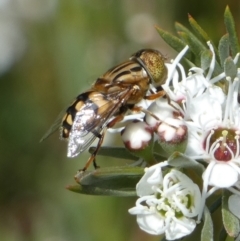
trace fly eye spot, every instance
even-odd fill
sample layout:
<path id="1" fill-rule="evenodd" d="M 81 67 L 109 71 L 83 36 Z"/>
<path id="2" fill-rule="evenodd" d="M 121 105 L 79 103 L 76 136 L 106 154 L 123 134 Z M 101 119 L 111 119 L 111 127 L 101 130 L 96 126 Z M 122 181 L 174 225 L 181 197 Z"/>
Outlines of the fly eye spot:
<path id="1" fill-rule="evenodd" d="M 166 59 L 159 51 L 155 50 L 147 50 L 143 52 L 140 58 L 144 64 L 144 67 L 148 73 L 152 81 L 152 84 L 156 87 L 161 85 L 164 84 L 167 78 L 168 72 L 168 70 L 165 64 Z"/>

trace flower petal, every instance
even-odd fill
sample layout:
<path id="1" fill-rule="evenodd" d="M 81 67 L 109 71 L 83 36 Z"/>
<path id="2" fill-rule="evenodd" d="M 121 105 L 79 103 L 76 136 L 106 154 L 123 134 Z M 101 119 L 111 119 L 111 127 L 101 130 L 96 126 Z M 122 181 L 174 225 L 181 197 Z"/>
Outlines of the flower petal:
<path id="1" fill-rule="evenodd" d="M 141 197 L 147 195 L 153 194 L 154 192 L 152 188 L 153 185 L 162 183 L 162 174 L 161 167 L 160 165 L 156 165 L 149 168 L 146 168 L 146 171 L 142 178 L 140 180 L 136 187 L 136 189 L 137 195 Z"/>
<path id="2" fill-rule="evenodd" d="M 209 185 L 216 187 L 223 188 L 227 188 L 233 186 L 238 180 L 238 173 L 233 167 L 226 163 L 216 163 L 212 169 L 208 182 L 209 182 Z M 203 174 L 203 180 L 205 175 L 206 170 Z"/>
<path id="3" fill-rule="evenodd" d="M 140 228 L 146 232 L 153 235 L 159 235 L 164 233 L 165 232 L 165 228 L 163 216 L 162 218 L 161 215 L 157 213 L 153 213 L 155 214 L 139 215 L 137 215 L 137 222 Z"/>
<path id="4" fill-rule="evenodd" d="M 166 239 L 169 240 L 173 240 L 181 238 L 189 234 L 194 230 L 196 226 L 196 222 L 192 219 L 187 219 L 189 218 L 182 217 L 182 218 L 178 220 L 181 222 L 174 222 L 172 221 L 168 228 L 167 228 L 165 232 L 166 234 Z"/>
<path id="5" fill-rule="evenodd" d="M 215 95 L 213 99 L 209 94 L 210 93 L 205 93 L 200 96 L 189 100 L 190 104 L 189 109 L 189 114 L 194 124 L 201 128 L 204 127 L 204 128 L 209 127 L 207 128 L 215 127 L 222 119 L 222 109 L 221 102 L 217 101 L 215 97 Z"/>

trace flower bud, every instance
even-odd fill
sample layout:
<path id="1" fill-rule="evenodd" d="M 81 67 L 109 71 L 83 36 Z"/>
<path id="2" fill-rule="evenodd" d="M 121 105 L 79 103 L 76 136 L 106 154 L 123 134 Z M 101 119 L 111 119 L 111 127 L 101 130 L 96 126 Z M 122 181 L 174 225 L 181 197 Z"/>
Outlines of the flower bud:
<path id="1" fill-rule="evenodd" d="M 164 121 L 168 118 L 176 118 L 181 115 L 169 104 L 167 99 L 162 98 L 152 103 L 148 109 L 148 111 L 160 119 L 157 119 L 153 116 L 150 114 L 146 114 L 145 118 L 145 122 L 150 126 L 156 130 L 160 123 Z"/>
<path id="2" fill-rule="evenodd" d="M 145 122 L 136 121 L 132 121 L 134 122 L 129 123 L 121 133 L 123 142 L 126 148 L 134 155 L 144 159 L 146 161 L 150 163 L 155 163 L 152 152 L 153 142 L 153 129 L 148 126 Z"/>
<path id="3" fill-rule="evenodd" d="M 188 131 L 187 126 L 182 123 L 178 125 L 171 125 L 167 123 L 163 122 L 164 123 L 160 124 L 157 130 L 157 134 L 159 138 L 159 143 L 162 148 L 169 154 L 171 154 L 176 151 L 183 153 L 184 153 L 187 145 L 188 133 Z"/>

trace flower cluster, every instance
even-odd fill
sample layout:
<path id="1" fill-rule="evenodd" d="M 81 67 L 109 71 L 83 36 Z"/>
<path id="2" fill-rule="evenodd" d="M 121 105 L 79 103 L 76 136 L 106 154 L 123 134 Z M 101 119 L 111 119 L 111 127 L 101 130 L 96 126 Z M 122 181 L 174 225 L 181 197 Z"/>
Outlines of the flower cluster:
<path id="1" fill-rule="evenodd" d="M 233 237 L 239 241 L 240 237 L 240 115 L 240 61 L 239 56 L 240 48 L 233 18 L 228 6 L 224 14 L 224 18 L 227 34 L 222 36 L 217 48 L 207 34 L 189 14 L 189 21 L 193 32 L 180 24 L 176 24 L 177 32 L 179 38 L 157 27 L 157 31 L 165 41 L 180 53 L 169 63 L 165 63 L 165 68 L 155 67 L 159 76 L 162 72 L 163 85 L 157 87 L 151 86 L 146 98 L 133 107 L 139 112 L 125 115 L 118 128 L 114 126 L 109 132 L 121 132 L 122 138 L 125 148 L 107 147 L 101 150 L 103 155 L 122 158 L 137 161 L 132 165 L 102 168 L 89 173 L 80 173 L 76 180 L 80 187 L 71 187 L 71 190 L 87 194 L 125 196 L 138 196 L 135 206 L 129 210 L 130 214 L 137 216 L 137 223 L 142 230 L 153 235 L 165 235 L 167 240 L 181 239 L 192 234 L 191 238 L 199 232 L 193 233 L 198 224 L 202 222 L 201 240 L 216 240 L 215 234 L 219 235 L 219 240 L 228 240 L 224 237 Z M 215 215 L 211 217 L 212 212 L 219 212 L 222 217 L 222 230 L 213 223 Z M 185 65 L 180 64 L 185 59 Z"/>
<path id="2" fill-rule="evenodd" d="M 197 185 L 193 183 L 191 179 L 178 170 L 173 169 L 165 175 L 163 177 L 161 166 L 165 163 L 161 163 L 150 167 L 151 168 L 146 168 L 146 172 L 142 179 L 139 182 L 137 186 L 137 194 L 140 198 L 136 201 L 136 206 L 128 211 L 132 214 L 137 215 L 137 221 L 141 229 L 151 234 L 158 235 L 165 233 L 168 240 L 171 240 L 182 237 L 189 234 L 194 230 L 196 223 L 192 218 L 198 214 L 200 205 L 200 191 Z M 141 205 L 144 201 L 145 205 Z"/>
<path id="3" fill-rule="evenodd" d="M 213 57 L 206 75 L 202 68 L 196 67 L 191 68 L 186 75 L 183 67 L 179 62 L 189 49 L 187 45 L 171 64 L 167 64 L 168 70 L 168 78 L 162 87 L 165 91 L 167 98 L 159 98 L 148 106 L 149 112 L 142 121 L 132 128 L 135 123 L 128 124 L 123 132 L 123 140 L 127 149 L 130 145 L 132 150 L 135 142 L 143 144 L 136 149 L 146 149 L 146 143 L 151 143 L 153 138 L 160 149 L 159 154 L 165 153 L 167 161 L 151 166 L 137 185 L 137 193 L 140 198 L 136 201 L 136 206 L 128 211 L 132 214 L 136 214 L 139 227 L 150 234 L 165 234 L 168 240 L 173 240 L 189 234 L 194 230 L 197 221 L 201 220 L 206 199 L 214 192 L 221 188 L 226 188 L 234 194 L 229 200 L 229 209 L 235 213 L 239 208 L 240 191 L 239 187 L 240 161 L 240 146 L 239 142 L 240 124 L 239 84 L 240 72 L 237 68 L 234 74 L 229 77 L 225 71 L 217 75 L 213 75 L 216 62 L 215 52 L 212 44 L 207 42 Z M 175 169 L 170 169 L 171 165 L 170 156 L 176 152 L 181 153 L 182 159 L 191 162 L 202 163 L 204 170 L 202 177 L 202 193 L 200 193 L 197 185 L 183 173 Z M 162 175 L 161 166 L 168 166 L 165 176 Z M 238 61 L 239 54 L 231 61 L 234 67 Z M 226 88 L 219 87 L 222 80 L 226 83 Z M 139 135 L 141 129 L 144 134 Z M 150 129 L 154 132 L 154 137 L 151 133 Z"/>

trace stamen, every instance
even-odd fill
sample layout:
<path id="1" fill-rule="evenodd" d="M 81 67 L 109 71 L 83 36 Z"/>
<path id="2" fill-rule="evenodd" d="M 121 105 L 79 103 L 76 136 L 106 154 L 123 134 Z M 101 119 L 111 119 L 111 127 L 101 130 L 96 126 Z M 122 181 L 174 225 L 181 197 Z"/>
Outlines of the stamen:
<path id="1" fill-rule="evenodd" d="M 207 193 L 206 198 L 213 194 L 216 190 L 221 189 L 218 187 L 212 187 Z"/>
<path id="2" fill-rule="evenodd" d="M 171 73 L 170 72 L 166 81 L 166 85 L 169 85 L 170 82 L 173 77 L 174 73 L 175 73 L 177 64 L 178 64 L 185 54 L 189 48 L 188 44 L 177 56 L 174 60 L 172 64 L 172 67 L 173 71 Z"/>
<path id="3" fill-rule="evenodd" d="M 234 123 L 232 123 L 236 126 L 240 125 L 239 124 L 239 105 L 238 101 L 239 87 L 240 82 L 238 77 L 235 77 L 233 83 L 233 87 L 232 104 L 232 108 L 231 108 L 232 110 L 230 111 L 231 115 L 231 121 L 232 119 Z"/>
<path id="4" fill-rule="evenodd" d="M 215 66 L 215 54 L 214 49 L 210 41 L 207 42 L 207 43 L 211 51 L 213 56 L 212 57 L 212 58 L 209 69 L 208 73 L 206 77 L 206 80 L 209 81 L 213 73 Z"/>
<path id="5" fill-rule="evenodd" d="M 216 162 L 210 162 L 207 169 L 206 169 L 204 178 L 202 194 L 201 204 L 199 210 L 198 218 L 197 221 L 200 222 L 200 218 L 201 219 L 204 207 L 206 198 L 207 198 L 207 190 L 209 182 L 210 175 L 214 166 L 215 166 Z"/>
<path id="6" fill-rule="evenodd" d="M 182 100 L 181 104 L 182 102 L 182 108 L 185 113 L 186 111 L 186 100 Z"/>
<path id="7" fill-rule="evenodd" d="M 233 87 L 231 79 L 232 78 L 228 76 L 227 78 L 226 76 L 226 80 L 229 82 L 228 93 L 226 103 L 225 111 L 224 114 L 223 123 L 226 127 L 227 123 L 227 119 L 228 120 L 230 116 L 229 115 L 231 107 L 231 104 L 233 103 L 231 103 L 233 95 L 233 90 L 232 86 Z"/>
<path id="8" fill-rule="evenodd" d="M 231 157 L 230 161 L 231 160 L 234 158 L 234 153 L 233 152 L 225 142 L 224 147 L 226 147 L 229 152 L 230 152 Z"/>
<path id="9" fill-rule="evenodd" d="M 178 63 L 177 65 L 180 70 L 182 78 L 182 82 L 185 86 L 186 82 L 186 74 L 184 69 L 182 65 Z"/>
<path id="10" fill-rule="evenodd" d="M 226 138 L 228 134 L 228 131 L 227 130 L 223 130 L 222 133 L 222 144 L 225 144 L 226 142 Z"/>
<path id="11" fill-rule="evenodd" d="M 215 160 L 215 156 L 214 155 L 216 150 L 220 147 L 220 143 L 216 143 L 220 141 L 219 139 L 221 138 L 218 139 L 211 145 L 211 147 L 209 153 L 211 156 L 211 158 Z M 216 144 L 215 146 L 213 145 Z"/>
<path id="12" fill-rule="evenodd" d="M 173 90 L 175 90 L 176 91 L 179 87 L 180 83 L 180 79 L 178 71 L 175 71 L 173 76 L 172 81 Z M 177 70 L 177 65 L 176 68 L 175 70 Z"/>
<path id="13" fill-rule="evenodd" d="M 206 152 L 209 152 L 210 140 L 212 136 L 215 132 L 214 130 L 211 130 L 209 135 L 208 136 L 206 140 Z"/>
<path id="14" fill-rule="evenodd" d="M 240 191 L 232 187 L 229 187 L 228 190 L 234 194 L 240 195 Z"/>
<path id="15" fill-rule="evenodd" d="M 236 151 L 235 158 L 236 158 L 240 155 L 239 150 L 240 149 L 239 146 L 239 135 L 237 135 L 235 136 L 236 144 Z"/>
<path id="16" fill-rule="evenodd" d="M 233 62 L 235 63 L 233 64 L 237 64 L 240 54 L 240 53 L 237 53 L 235 57 L 234 58 Z"/>
<path id="17" fill-rule="evenodd" d="M 225 72 L 222 73 L 215 77 L 210 80 L 209 79 L 209 83 L 214 84 L 217 82 L 218 82 L 226 77 Z"/>
<path id="18" fill-rule="evenodd" d="M 144 202 L 149 199 L 154 197 L 154 195 L 149 195 L 147 196 L 143 196 L 137 199 L 136 204 L 136 206 L 140 206 L 145 207 L 140 203 Z"/>
<path id="19" fill-rule="evenodd" d="M 172 185 L 174 186 L 168 187 L 167 191 L 165 191 L 165 194 L 170 194 L 180 187 L 181 187 L 181 183 L 177 183 L 177 184 Z"/>

